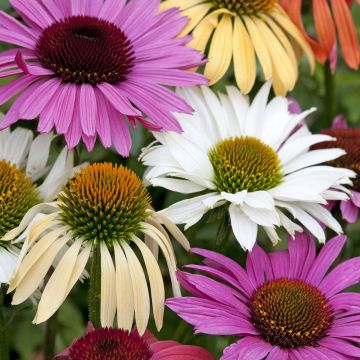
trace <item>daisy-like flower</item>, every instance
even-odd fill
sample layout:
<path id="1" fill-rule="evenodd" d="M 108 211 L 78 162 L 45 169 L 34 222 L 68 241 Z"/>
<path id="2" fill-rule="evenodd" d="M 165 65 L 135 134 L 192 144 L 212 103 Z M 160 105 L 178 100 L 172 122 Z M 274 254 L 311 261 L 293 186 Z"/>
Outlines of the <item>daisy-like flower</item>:
<path id="1" fill-rule="evenodd" d="M 323 64 L 326 60 L 330 61 L 332 70 L 335 71 L 337 62 L 337 35 L 339 40 L 341 49 L 346 63 L 351 69 L 357 69 L 360 63 L 360 54 L 358 37 L 351 12 L 351 7 L 354 1 L 352 0 L 313 0 L 309 2 L 312 4 L 312 9 L 317 37 L 316 39 L 308 33 L 304 26 L 302 18 L 302 10 L 303 0 L 280 0 L 281 4 L 306 38 L 313 50 L 318 61 Z"/>
<path id="2" fill-rule="evenodd" d="M 352 170 L 318 165 L 323 162 L 333 160 L 345 154 L 343 149 L 331 149 L 308 151 L 311 145 L 335 139 L 327 135 L 312 135 L 306 126 L 297 126 L 314 108 L 297 115 L 288 113 L 288 99 L 281 97 L 276 97 L 267 104 L 271 83 L 267 82 L 262 88 L 250 106 L 246 97 L 233 87 L 227 89 L 229 95 L 219 94 L 219 98 L 208 88 L 184 90 L 179 91 L 197 111 L 191 116 L 178 115 L 178 119 L 185 131 L 181 134 L 172 133 L 155 135 L 158 141 L 144 150 L 141 157 L 144 164 L 150 167 L 146 174 L 146 180 L 152 184 L 182 193 L 207 192 L 200 195 L 177 203 L 164 210 L 164 214 L 177 223 L 185 223 L 187 227 L 196 223 L 209 210 L 219 206 L 228 206 L 233 231 L 238 241 L 244 249 L 252 249 L 256 240 L 258 226 L 262 226 L 273 242 L 277 243 L 278 237 L 274 227 L 282 226 L 292 235 L 302 229 L 288 218 L 288 213 L 311 232 L 321 241 L 325 241 L 324 232 L 317 219 L 338 233 L 342 231 L 340 225 L 321 204 L 326 204 L 328 200 L 348 199 L 346 192 L 332 190 L 340 185 L 352 183 L 349 178 L 356 175 Z"/>
<path id="3" fill-rule="evenodd" d="M 340 115 L 334 119 L 332 129 L 323 129 L 322 133 L 336 138 L 336 147 L 343 148 L 346 152 L 346 154 L 339 158 L 329 162 L 330 166 L 352 169 L 356 174 L 356 178 L 353 182 L 353 185 L 348 189 L 343 189 L 344 191 L 348 191 L 350 196 L 349 201 L 340 201 L 340 208 L 343 219 L 349 223 L 355 223 L 358 218 L 360 205 L 360 129 L 354 128 L 349 128 L 347 122 L 343 116 Z M 334 146 L 334 143 L 325 142 L 320 144 L 315 145 L 314 148 L 319 149 L 325 149 Z M 331 208 L 336 205 L 335 200 L 329 204 Z"/>
<path id="4" fill-rule="evenodd" d="M 187 322 L 195 326 L 196 333 L 240 336 L 240 340 L 226 348 L 221 359 L 226 360 L 246 359 L 263 360 L 335 359 L 340 360 L 360 358 L 360 298 L 358 293 L 341 291 L 358 283 L 360 278 L 360 257 L 348 260 L 336 266 L 332 271 L 328 271 L 340 252 L 346 240 L 346 236 L 338 236 L 328 241 L 317 256 L 314 241 L 301 234 L 288 241 L 288 250 L 266 254 L 258 245 L 247 255 L 246 270 L 232 260 L 215 252 L 198 249 L 191 250 L 196 254 L 203 256 L 205 265 L 191 265 L 187 267 L 199 271 L 203 274 L 178 273 L 182 286 L 190 292 L 193 296 L 167 300 L 167 305 Z"/>
<path id="5" fill-rule="evenodd" d="M 24 20 L 24 25 L 4 12 L 0 11 L 0 40 L 16 46 L 17 48 L 0 53 L 0 78 L 21 75 L 0 88 L 0 105 L 21 92 L 0 126 L 4 129 L 20 119 L 33 119 L 39 116 L 38 131 L 47 133 L 55 127 L 58 134 L 64 134 L 69 148 L 73 148 L 82 139 L 90 152 L 98 136 L 106 148 L 113 145 L 121 155 L 127 156 L 131 146 L 131 139 L 127 121 L 136 128 L 136 120 L 151 130 L 182 131 L 172 112 L 192 112 L 191 108 L 172 91 L 163 86 L 189 86 L 208 83 L 203 76 L 187 70 L 203 63 L 202 54 L 186 46 L 189 37 L 176 38 L 188 21 L 176 8 L 159 13 L 159 0 L 76 0 L 72 1 L 10 0 L 11 4 Z M 149 120 L 142 119 L 145 114 Z"/>
<path id="6" fill-rule="evenodd" d="M 138 177 L 129 169 L 108 163 L 92 164 L 82 170 L 62 189 L 57 202 L 47 207 L 47 214 L 37 221 L 32 222 L 28 230 L 29 236 L 26 247 L 22 247 L 21 261 L 10 284 L 9 292 L 14 290 L 13 305 L 22 303 L 32 294 L 45 279 L 52 265 L 54 270 L 43 289 L 34 323 L 42 323 L 54 314 L 64 301 L 74 285 L 80 278 L 90 258 L 98 263 L 101 276 L 101 295 L 100 318 L 102 326 L 113 326 L 114 318 L 117 310 L 117 326 L 126 330 L 131 330 L 134 316 L 139 333 L 143 334 L 146 328 L 150 312 L 150 300 L 148 286 L 143 268 L 133 248 L 137 249 L 142 256 L 148 274 L 154 318 L 158 330 L 162 327 L 165 294 L 163 281 L 156 255 L 158 249 L 161 249 L 167 263 L 175 296 L 180 296 L 180 289 L 175 275 L 176 267 L 175 255 L 166 228 L 184 248 L 189 249 L 189 244 L 178 228 L 165 217 L 150 210 L 150 196 Z M 18 228 L 6 235 L 8 239 L 14 238 L 23 231 L 31 219 L 27 216 Z M 148 238 L 146 243 L 139 237 L 142 233 Z"/>
<path id="7" fill-rule="evenodd" d="M 168 9 L 177 6 L 190 21 L 180 34 L 192 33 L 193 39 L 189 45 L 204 52 L 210 42 L 208 55 L 209 61 L 206 66 L 204 74 L 210 81 L 211 85 L 220 80 L 225 74 L 233 60 L 236 82 L 243 93 L 247 94 L 252 88 L 255 82 L 257 69 L 256 62 L 259 61 L 266 80 L 272 79 L 275 91 L 279 95 L 284 95 L 294 87 L 298 77 L 298 70 L 299 54 L 302 50 L 307 55 L 312 71 L 314 67 L 314 57 L 311 49 L 304 37 L 279 4 L 277 0 L 251 0 L 247 1 L 239 0 L 167 0 L 162 3 L 162 9 Z"/>
<path id="8" fill-rule="evenodd" d="M 13 132 L 8 129 L 0 132 L 0 283 L 8 283 L 14 271 L 18 257 L 18 248 L 10 243 L 3 240 L 4 234 L 17 227 L 28 210 L 37 204 L 53 200 L 63 185 L 72 174 L 73 170 L 73 154 L 65 149 L 60 154 L 52 167 L 47 166 L 51 142 L 54 137 L 50 134 L 38 135 L 34 140 L 32 131 L 20 128 L 16 128 Z"/>
<path id="9" fill-rule="evenodd" d="M 85 335 L 73 342 L 71 346 L 55 357 L 54 360 L 81 360 L 85 359 L 90 360 L 110 359 L 135 360 L 174 360 L 178 359 L 185 360 L 214 360 L 214 357 L 207 351 L 197 346 L 183 345 L 174 341 L 159 341 L 148 330 L 140 337 L 136 330 L 130 332 L 122 329 L 108 328 L 95 329 L 91 323 L 87 326 Z"/>

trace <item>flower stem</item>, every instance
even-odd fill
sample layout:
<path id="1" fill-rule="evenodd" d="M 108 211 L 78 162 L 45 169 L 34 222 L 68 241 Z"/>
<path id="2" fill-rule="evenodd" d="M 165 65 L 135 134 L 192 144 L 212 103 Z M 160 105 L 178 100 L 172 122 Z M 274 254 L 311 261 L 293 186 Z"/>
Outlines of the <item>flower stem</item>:
<path id="1" fill-rule="evenodd" d="M 58 325 L 57 312 L 51 317 L 51 318 L 47 320 L 46 325 L 45 343 L 44 348 L 44 354 L 45 360 L 52 360 L 55 354 L 55 343 Z"/>
<path id="2" fill-rule="evenodd" d="M 6 291 L 4 285 L 0 284 L 0 351 L 1 359 L 4 360 L 8 360 L 10 359 L 9 354 L 8 342 L 7 337 L 7 331 L 6 327 L 7 327 L 4 311 L 4 303 Z"/>
<path id="3" fill-rule="evenodd" d="M 231 231 L 230 221 L 228 213 L 226 213 L 225 217 L 221 220 L 217 233 L 216 239 L 215 250 L 219 252 L 221 252 L 225 249 L 227 244 L 226 244 L 229 238 Z"/>
<path id="4" fill-rule="evenodd" d="M 89 318 L 95 328 L 101 328 L 100 311 L 101 287 L 101 263 L 100 244 L 96 244 L 95 248 L 94 248 L 91 266 L 90 275 L 89 303 Z"/>
<path id="5" fill-rule="evenodd" d="M 324 66 L 324 71 L 325 93 L 324 99 L 325 103 L 325 113 L 326 115 L 324 127 L 331 127 L 333 119 L 336 115 L 336 101 L 335 82 L 335 78 L 331 70 L 330 63 L 331 62 L 327 61 Z"/>

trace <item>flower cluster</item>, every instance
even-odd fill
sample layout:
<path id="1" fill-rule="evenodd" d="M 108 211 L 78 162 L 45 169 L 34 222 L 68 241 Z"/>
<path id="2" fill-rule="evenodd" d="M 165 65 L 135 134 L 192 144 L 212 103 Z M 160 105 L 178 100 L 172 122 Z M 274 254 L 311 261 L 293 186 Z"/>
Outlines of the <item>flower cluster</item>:
<path id="1" fill-rule="evenodd" d="M 40 350 L 39 358 L 65 360 L 214 360 L 218 354 L 222 360 L 249 359 L 255 360 L 360 359 L 360 293 L 342 291 L 360 283 L 360 258 L 352 256 L 353 234 L 344 235 L 358 219 L 360 204 L 360 129 L 350 127 L 343 114 L 336 116 L 338 105 L 334 74 L 341 66 L 338 58 L 342 56 L 349 72 L 360 65 L 360 54 L 356 22 L 359 1 L 338 0 L 9 0 L 12 12 L 0 11 L 0 134 L 0 359 L 10 360 L 10 349 L 32 359 L 34 355 L 7 340 L 15 331 L 5 331 L 17 317 L 17 306 L 33 315 L 33 329 L 47 322 L 44 348 Z M 88 325 L 83 336 L 75 339 L 62 353 L 55 336 L 63 330 L 63 303 L 70 303 Z M 316 71 L 316 86 L 304 85 L 310 90 L 319 89 L 326 101 L 318 116 L 311 104 L 303 112 L 294 97 L 286 97 L 304 77 L 310 77 Z M 149 329 L 166 332 L 157 339 Z M 347 241 L 347 253 L 337 260 Z M 318 69 L 324 69 L 324 76 L 318 76 Z M 307 25 L 314 19 L 315 29 Z M 139 125 L 150 131 L 136 130 Z"/>

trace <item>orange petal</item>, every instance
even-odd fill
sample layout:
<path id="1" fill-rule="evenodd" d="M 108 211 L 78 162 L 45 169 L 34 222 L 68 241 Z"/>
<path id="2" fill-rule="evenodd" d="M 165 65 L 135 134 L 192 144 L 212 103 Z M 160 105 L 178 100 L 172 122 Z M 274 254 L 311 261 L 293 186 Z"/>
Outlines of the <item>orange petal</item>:
<path id="1" fill-rule="evenodd" d="M 307 33 L 304 27 L 302 20 L 301 5 L 302 7 L 302 0 L 281 0 L 280 4 L 282 5 L 285 11 L 286 11 L 293 22 L 299 29 L 302 33 L 312 48 L 317 59 L 320 63 L 324 63 L 328 57 L 326 52 L 320 44 L 312 37 Z"/>
<path id="2" fill-rule="evenodd" d="M 317 0 L 313 2 L 313 8 L 315 25 L 320 43 L 327 54 L 328 59 L 329 58 L 334 47 L 336 40 L 336 35 L 335 26 L 332 18 L 330 9 L 328 5 L 327 0 Z"/>
<path id="3" fill-rule="evenodd" d="M 350 10 L 345 0 L 331 0 L 331 4 L 334 16 L 335 23 L 337 29 L 341 47 L 345 62 L 350 68 L 357 69 L 359 65 L 360 61 L 359 43 L 356 31 Z"/>

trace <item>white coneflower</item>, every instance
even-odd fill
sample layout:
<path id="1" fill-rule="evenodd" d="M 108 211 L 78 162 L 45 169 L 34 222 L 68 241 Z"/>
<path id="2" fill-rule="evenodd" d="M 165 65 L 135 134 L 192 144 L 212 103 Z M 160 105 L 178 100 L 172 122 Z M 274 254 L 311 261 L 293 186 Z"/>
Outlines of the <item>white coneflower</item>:
<path id="1" fill-rule="evenodd" d="M 34 140 L 32 131 L 20 128 L 13 130 L 8 129 L 0 132 L 0 283 L 7 283 L 13 274 L 18 255 L 17 247 L 2 239 L 7 232 L 17 227 L 28 210 L 38 203 L 52 201 L 73 171 L 73 154 L 64 148 L 51 168 L 47 165 L 51 142 L 54 137 L 50 134 L 39 135 Z M 46 175 L 44 180 L 39 182 Z"/>
<path id="2" fill-rule="evenodd" d="M 347 193 L 330 190 L 342 184 L 351 183 L 350 178 L 356 176 L 353 171 L 318 164 L 335 159 L 343 155 L 344 151 L 340 149 L 310 150 L 310 145 L 335 139 L 327 135 L 312 135 L 306 126 L 298 127 L 299 124 L 313 109 L 298 115 L 289 114 L 287 98 L 277 97 L 267 104 L 271 83 L 267 82 L 262 88 L 250 106 L 247 98 L 234 87 L 227 88 L 228 95 L 219 94 L 219 98 L 207 87 L 179 91 L 196 110 L 193 116 L 178 115 L 178 119 L 184 130 L 183 134 L 168 133 L 155 135 L 158 142 L 143 150 L 142 159 L 144 164 L 150 167 L 146 174 L 146 180 L 152 184 L 182 193 L 194 193 L 206 191 L 206 193 L 177 203 L 164 210 L 164 214 L 176 223 L 185 223 L 187 227 L 196 223 L 209 210 L 223 205 L 228 206 L 233 231 L 238 241 L 244 249 L 252 249 L 256 240 L 258 226 L 262 226 L 274 243 L 278 238 L 275 227 L 283 226 L 291 235 L 301 230 L 300 226 L 289 219 L 289 214 L 321 241 L 326 239 L 319 221 L 339 233 L 342 231 L 340 225 L 322 205 L 332 199 L 347 199 Z"/>
<path id="3" fill-rule="evenodd" d="M 91 258 L 90 287 L 90 318 L 102 326 L 112 326 L 117 311 L 117 326 L 131 331 L 134 317 L 139 332 L 143 335 L 148 322 L 150 311 L 150 297 L 146 276 L 141 264 L 133 248 L 140 252 L 144 261 L 150 286 L 152 307 L 156 325 L 159 330 L 162 326 L 165 294 L 163 280 L 156 257 L 140 236 L 145 235 L 147 239 L 161 249 L 167 263 L 175 295 L 181 295 L 176 278 L 176 267 L 174 251 L 165 228 L 188 250 L 189 245 L 182 233 L 166 218 L 150 209 L 150 196 L 138 177 L 129 169 L 108 163 L 92 164 L 82 170 L 63 189 L 58 197 L 58 201 L 47 207 L 47 214 L 37 221 L 33 221 L 28 228 L 28 244 L 22 251 L 20 264 L 10 284 L 9 292 L 15 289 L 13 304 L 19 304 L 28 299 L 44 280 L 52 265 L 55 269 L 44 286 L 34 323 L 44 322 L 55 313 L 83 273 L 87 263 Z M 8 238 L 14 238 L 23 231 L 31 220 L 30 216 L 18 228 L 7 235 Z"/>

